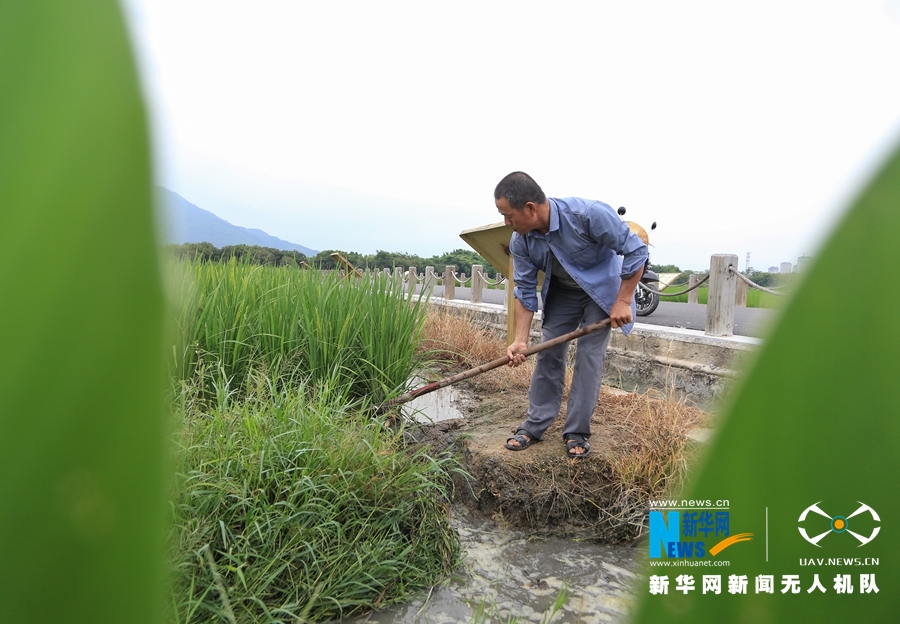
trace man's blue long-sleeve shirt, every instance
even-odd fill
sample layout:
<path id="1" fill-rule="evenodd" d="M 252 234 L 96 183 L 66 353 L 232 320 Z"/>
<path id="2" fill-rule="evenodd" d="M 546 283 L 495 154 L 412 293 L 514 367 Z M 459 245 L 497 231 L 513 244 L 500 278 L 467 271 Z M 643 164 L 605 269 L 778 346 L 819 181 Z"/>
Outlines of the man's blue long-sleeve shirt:
<path id="1" fill-rule="evenodd" d="M 577 198 L 550 198 L 550 226 L 546 235 L 534 230 L 523 236 L 514 232 L 510 242 L 510 251 L 514 259 L 515 296 L 527 310 L 537 311 L 538 305 L 536 292 L 538 271 L 546 272 L 541 294 L 545 301 L 551 277 L 551 251 L 569 274 L 608 315 L 618 295 L 622 279 L 626 279 L 642 268 L 648 259 L 648 248 L 610 206 L 605 203 Z M 633 322 L 621 328 L 626 335 L 632 330 Z M 635 316 L 635 306 L 632 298 L 632 315 Z"/>

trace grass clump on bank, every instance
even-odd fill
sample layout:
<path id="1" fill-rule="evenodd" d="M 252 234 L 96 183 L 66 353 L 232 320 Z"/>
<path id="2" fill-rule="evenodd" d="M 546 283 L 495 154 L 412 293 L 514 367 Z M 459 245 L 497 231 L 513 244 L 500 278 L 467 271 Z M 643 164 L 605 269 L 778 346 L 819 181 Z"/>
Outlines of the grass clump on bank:
<path id="1" fill-rule="evenodd" d="M 648 502 L 653 499 L 664 498 L 682 489 L 695 456 L 696 445 L 688 435 L 693 431 L 710 424 L 711 417 L 708 413 L 670 395 L 649 391 L 644 394 L 633 393 L 604 394 L 601 400 L 601 419 L 604 434 L 609 438 L 615 451 L 610 458 L 610 466 L 617 493 L 614 506 L 621 522 L 633 525 L 646 523 Z"/>
<path id="2" fill-rule="evenodd" d="M 446 489 L 453 463 L 432 458 L 422 449 L 405 448 L 399 435 L 348 409 L 343 397 L 324 389 L 300 388 L 290 393 L 278 392 L 220 406 L 205 413 L 192 410 L 188 400 L 177 409 L 177 466 L 172 504 L 173 566 L 177 576 L 171 598 L 178 622 L 219 622 L 320 621 L 361 612 L 403 600 L 447 577 L 459 563 L 457 537 L 449 525 Z"/>
<path id="3" fill-rule="evenodd" d="M 351 280 L 283 268 L 182 262 L 176 283 L 182 294 L 171 364 L 175 477 L 172 484 L 171 562 L 173 575 L 170 609 L 174 622 L 300 622 L 329 620 L 401 602 L 445 579 L 459 564 L 459 544 L 448 517 L 449 486 L 458 465 L 451 459 L 433 459 L 423 447 L 409 446 L 402 433 L 380 427 L 367 407 L 403 389 L 423 356 L 416 351 L 425 307 L 390 289 L 384 280 Z"/>

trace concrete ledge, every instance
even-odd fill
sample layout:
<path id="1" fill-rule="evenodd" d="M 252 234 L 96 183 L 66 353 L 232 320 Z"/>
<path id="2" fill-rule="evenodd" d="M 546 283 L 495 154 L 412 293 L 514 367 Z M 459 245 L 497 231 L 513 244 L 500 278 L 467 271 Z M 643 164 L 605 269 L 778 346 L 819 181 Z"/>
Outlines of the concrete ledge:
<path id="1" fill-rule="evenodd" d="M 666 392 L 671 392 L 704 406 L 720 398 L 740 375 L 739 371 L 762 343 L 760 339 L 742 336 L 726 337 L 710 337 L 699 331 L 636 323 L 633 330 L 627 338 L 620 330 L 613 330 L 604 368 L 604 384 L 630 391 L 636 389 L 642 391 L 651 388 Z M 461 301 L 448 301 L 433 298 L 430 303 L 468 317 L 473 322 L 492 328 L 505 338 L 506 332 L 506 311 L 504 306 L 491 304 L 472 304 Z M 541 315 L 538 311 L 532 325 L 532 341 L 540 340 Z M 573 356 L 575 349 L 570 347 L 569 358 Z"/>
<path id="2" fill-rule="evenodd" d="M 637 323 L 628 337 L 617 331 L 613 333 L 604 370 L 604 382 L 620 388 L 643 390 L 649 388 L 675 392 L 692 400 L 701 405 L 705 405 L 721 397 L 729 388 L 753 353 L 763 343 L 760 339 L 740 336 L 730 337 L 710 337 L 699 331 L 676 328 L 667 328 Z"/>

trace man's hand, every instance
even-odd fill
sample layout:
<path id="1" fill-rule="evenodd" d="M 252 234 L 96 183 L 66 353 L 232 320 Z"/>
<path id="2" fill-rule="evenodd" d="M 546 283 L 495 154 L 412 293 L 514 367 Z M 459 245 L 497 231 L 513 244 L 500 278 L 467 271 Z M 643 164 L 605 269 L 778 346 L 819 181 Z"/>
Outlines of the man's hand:
<path id="1" fill-rule="evenodd" d="M 507 355 L 510 359 L 509 366 L 516 367 L 525 362 L 526 356 L 522 354 L 528 347 L 530 329 L 534 314 L 532 311 L 526 309 L 517 297 L 514 304 L 515 329 L 512 343 L 507 347 Z"/>
<path id="2" fill-rule="evenodd" d="M 644 267 L 642 267 L 629 277 L 622 280 L 619 292 L 615 302 L 612 307 L 610 313 L 610 323 L 612 328 L 618 328 L 632 322 L 631 303 L 633 299 L 635 290 L 643 273 Z"/>
<path id="3" fill-rule="evenodd" d="M 529 346 L 524 342 L 514 342 L 507 347 L 507 356 L 510 358 L 509 367 L 516 367 L 525 362 L 526 357 L 523 353 Z"/>
<path id="4" fill-rule="evenodd" d="M 632 322 L 633 319 L 631 309 L 631 304 L 630 300 L 617 299 L 612 308 L 610 314 L 610 323 L 612 328 L 618 328 Z"/>

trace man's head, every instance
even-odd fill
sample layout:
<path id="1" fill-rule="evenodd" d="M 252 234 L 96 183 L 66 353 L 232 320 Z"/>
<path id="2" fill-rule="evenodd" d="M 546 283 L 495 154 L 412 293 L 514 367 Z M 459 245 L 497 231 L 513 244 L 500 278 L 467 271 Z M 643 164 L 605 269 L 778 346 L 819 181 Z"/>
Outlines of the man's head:
<path id="1" fill-rule="evenodd" d="M 521 211 L 528 202 L 532 202 L 536 204 L 543 204 L 546 200 L 546 196 L 540 187 L 531 176 L 523 172 L 514 172 L 507 175 L 498 183 L 494 193 L 495 200 L 506 199 L 510 207 Z"/>
<path id="2" fill-rule="evenodd" d="M 522 172 L 513 172 L 504 177 L 498 184 L 494 193 L 496 207 L 503 217 L 506 224 L 519 234 L 524 235 L 533 230 L 538 230 L 545 233 L 549 228 L 549 203 L 544 193 L 538 184 L 528 175 Z"/>

